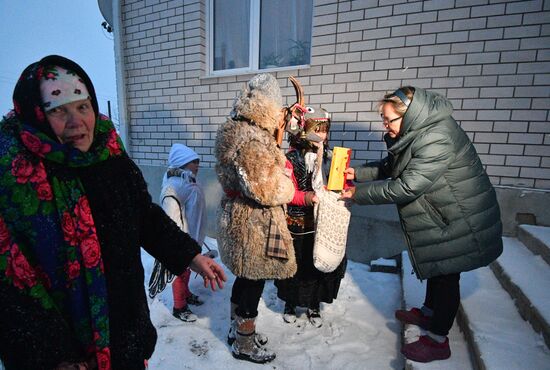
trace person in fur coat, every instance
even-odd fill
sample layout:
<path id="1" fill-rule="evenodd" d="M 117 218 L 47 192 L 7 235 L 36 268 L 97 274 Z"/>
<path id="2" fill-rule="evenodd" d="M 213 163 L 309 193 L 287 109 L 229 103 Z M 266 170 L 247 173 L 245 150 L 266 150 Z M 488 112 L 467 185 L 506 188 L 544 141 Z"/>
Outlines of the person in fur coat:
<path id="1" fill-rule="evenodd" d="M 284 205 L 292 200 L 295 186 L 285 172 L 285 157 L 278 146 L 274 136 L 283 119 L 282 98 L 277 80 L 270 74 L 259 74 L 251 79 L 235 100 L 231 115 L 218 131 L 215 144 L 216 172 L 224 193 L 218 218 L 218 242 L 222 261 L 236 277 L 232 290 L 231 301 L 231 323 L 228 338 L 234 357 L 258 363 L 270 362 L 276 355 L 265 347 L 267 337 L 255 333 L 255 320 L 258 314 L 257 310 L 266 279 L 284 279 L 293 276 L 297 269 L 292 240 L 286 224 Z"/>

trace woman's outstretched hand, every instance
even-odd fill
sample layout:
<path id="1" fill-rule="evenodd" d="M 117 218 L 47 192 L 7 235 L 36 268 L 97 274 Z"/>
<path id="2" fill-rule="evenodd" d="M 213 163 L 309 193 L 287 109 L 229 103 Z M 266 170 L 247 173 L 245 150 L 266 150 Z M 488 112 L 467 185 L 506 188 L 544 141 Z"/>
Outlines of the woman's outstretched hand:
<path id="1" fill-rule="evenodd" d="M 355 178 L 355 169 L 351 167 L 348 167 L 350 168 L 345 169 L 344 173 L 346 174 L 346 180 L 354 180 Z"/>
<path id="2" fill-rule="evenodd" d="M 342 191 L 340 198 L 342 200 L 349 200 L 353 202 L 356 189 L 355 185 L 354 187 L 350 187 Z"/>
<path id="3" fill-rule="evenodd" d="M 210 285 L 210 288 L 214 291 L 216 290 L 216 286 L 222 289 L 227 278 L 224 271 L 222 267 L 215 262 L 212 258 L 205 256 L 201 254 L 197 254 L 193 259 L 189 267 L 194 271 L 201 275 L 204 281 L 204 286 L 207 287 Z"/>

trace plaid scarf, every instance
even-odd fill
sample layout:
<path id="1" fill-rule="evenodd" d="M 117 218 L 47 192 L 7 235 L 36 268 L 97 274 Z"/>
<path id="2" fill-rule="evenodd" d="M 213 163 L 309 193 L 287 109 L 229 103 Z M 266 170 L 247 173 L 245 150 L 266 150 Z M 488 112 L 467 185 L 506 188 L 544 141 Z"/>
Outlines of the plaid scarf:
<path id="1" fill-rule="evenodd" d="M 274 216 L 271 212 L 271 207 L 267 210 L 270 214 L 269 227 L 266 244 L 266 255 L 270 257 L 279 258 L 279 259 L 288 260 L 288 251 L 286 246 L 284 242 L 283 236 L 278 226 L 274 220 Z"/>

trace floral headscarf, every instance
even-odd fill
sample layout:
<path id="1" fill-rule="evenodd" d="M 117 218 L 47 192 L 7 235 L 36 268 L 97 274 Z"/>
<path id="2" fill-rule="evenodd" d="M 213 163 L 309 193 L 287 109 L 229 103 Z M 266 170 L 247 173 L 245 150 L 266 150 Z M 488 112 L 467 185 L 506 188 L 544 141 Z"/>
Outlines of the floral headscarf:
<path id="1" fill-rule="evenodd" d="M 85 190 L 79 179 L 70 168 L 87 166 L 124 154 L 124 149 L 111 121 L 105 116 L 99 114 L 95 92 L 89 77 L 76 63 L 60 56 L 49 56 L 26 68 L 16 86 L 14 93 L 14 109 L 0 123 L 0 279 L 36 299 L 45 309 L 62 315 L 88 355 L 96 357 L 99 369 L 110 369 L 109 325 L 106 284 L 100 246 Z M 75 72 L 84 82 L 88 90 L 96 118 L 94 141 L 87 153 L 58 142 L 45 117 L 40 96 L 39 81 L 45 68 L 56 65 Z"/>

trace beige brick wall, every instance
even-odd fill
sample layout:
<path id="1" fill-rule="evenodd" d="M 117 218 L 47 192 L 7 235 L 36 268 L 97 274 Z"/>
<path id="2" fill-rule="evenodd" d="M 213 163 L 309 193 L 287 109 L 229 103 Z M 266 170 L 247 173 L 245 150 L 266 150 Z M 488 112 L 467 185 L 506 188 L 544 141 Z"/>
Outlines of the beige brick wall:
<path id="1" fill-rule="evenodd" d="M 435 0 L 431 1 L 379 0 L 314 0 L 312 55 L 310 68 L 275 73 L 287 97 L 294 93 L 286 78 L 292 74 L 302 82 L 309 102 L 321 105 L 333 113 L 332 144 L 354 148 L 354 163 L 381 158 L 386 148 L 381 140 L 382 128 L 376 109 L 376 101 L 385 93 L 407 84 L 434 90 L 449 97 L 455 109 L 455 117 L 473 140 L 494 184 L 550 189 L 550 1 Z M 217 128 L 229 112 L 234 96 L 252 74 L 214 78 L 207 75 L 207 37 L 206 0 L 122 0 L 122 15 L 125 67 L 131 155 L 139 164 L 164 166 L 171 143 L 182 142 L 195 148 L 208 168 L 214 165 L 213 145 Z"/>

